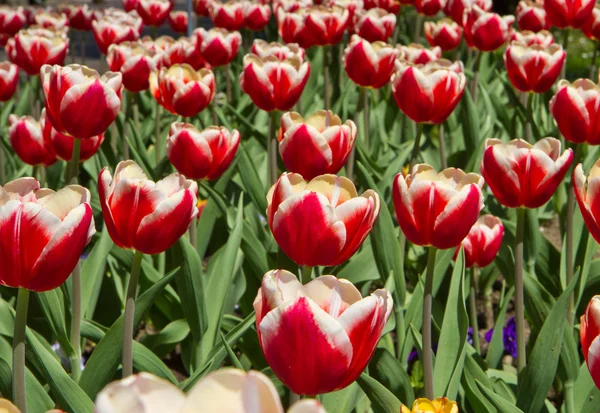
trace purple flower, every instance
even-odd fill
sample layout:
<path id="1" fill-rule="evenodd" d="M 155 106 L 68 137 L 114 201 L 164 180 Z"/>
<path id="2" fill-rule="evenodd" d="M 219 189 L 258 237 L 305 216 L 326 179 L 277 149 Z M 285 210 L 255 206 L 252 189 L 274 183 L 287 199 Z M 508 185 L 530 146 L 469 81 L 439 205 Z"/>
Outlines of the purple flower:
<path id="1" fill-rule="evenodd" d="M 467 337 L 467 342 L 472 345 L 473 345 L 473 328 L 471 327 L 468 328 Z"/>
<path id="2" fill-rule="evenodd" d="M 504 348 L 506 352 L 510 354 L 515 358 L 517 357 L 516 331 L 515 318 L 511 317 L 507 322 L 503 329 L 503 338 Z M 491 342 L 494 330 L 492 327 L 485 335 L 486 341 Z"/>

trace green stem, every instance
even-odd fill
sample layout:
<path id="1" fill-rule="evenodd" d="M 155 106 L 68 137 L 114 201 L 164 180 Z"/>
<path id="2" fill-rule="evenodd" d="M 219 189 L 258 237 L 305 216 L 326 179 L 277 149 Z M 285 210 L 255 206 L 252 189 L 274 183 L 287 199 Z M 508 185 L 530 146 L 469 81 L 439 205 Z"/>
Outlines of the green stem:
<path id="1" fill-rule="evenodd" d="M 162 159 L 162 152 L 164 144 L 163 142 L 160 125 L 161 110 L 161 106 L 158 101 L 155 101 L 155 126 L 154 124 L 155 132 L 155 162 L 157 166 Z"/>
<path id="2" fill-rule="evenodd" d="M 223 67 L 223 71 L 226 81 L 226 91 L 227 103 L 231 103 L 232 101 L 232 86 L 231 79 L 229 75 L 229 64 Z"/>
<path id="3" fill-rule="evenodd" d="M 197 247 L 197 228 L 199 219 L 197 217 L 192 219 L 189 229 L 189 233 L 190 243 L 196 251 Z"/>
<path id="4" fill-rule="evenodd" d="M 67 182 L 69 184 L 73 183 L 77 183 L 79 174 L 79 168 L 81 145 L 81 140 L 74 137 L 74 142 L 71 161 L 70 161 L 68 177 Z"/>
<path id="5" fill-rule="evenodd" d="M 364 128 L 363 134 L 365 145 L 365 149 L 368 153 L 370 149 L 370 142 L 369 111 L 369 95 L 368 90 L 364 90 L 362 103 L 363 107 L 362 109 L 363 117 L 363 130 Z M 363 89 L 365 88 L 360 88 Z"/>
<path id="6" fill-rule="evenodd" d="M 123 343 L 122 363 L 123 371 L 123 378 L 130 376 L 133 372 L 133 342 L 135 305 L 135 301 L 143 253 L 136 251 L 134 257 L 127 292 L 125 309 Z"/>
<path id="7" fill-rule="evenodd" d="M 303 267 L 302 265 L 302 277 L 301 281 L 303 284 L 306 283 L 310 282 L 312 278 L 312 271 L 313 267 L 308 265 L 304 265 Z"/>
<path id="8" fill-rule="evenodd" d="M 324 93 L 324 102 L 325 110 L 330 110 L 329 81 L 328 55 L 329 46 L 322 46 L 323 73 L 324 85 L 323 89 Z"/>
<path id="9" fill-rule="evenodd" d="M 567 64 L 568 58 L 568 54 L 569 40 L 570 31 L 568 28 L 564 28 L 566 29 L 563 29 L 563 50 L 565 51 L 566 55 L 565 61 L 562 68 L 561 73 L 561 79 L 565 79 L 566 77 Z"/>
<path id="10" fill-rule="evenodd" d="M 267 143 L 268 145 L 268 177 L 269 187 L 275 184 L 278 178 L 278 173 L 277 140 L 277 121 L 278 111 L 274 110 L 270 112 L 269 125 L 269 139 Z"/>
<path id="11" fill-rule="evenodd" d="M 595 41 L 593 42 L 594 50 L 593 55 L 590 67 L 590 73 L 589 78 L 593 80 L 596 73 L 596 62 L 598 55 L 598 43 L 599 42 Z"/>
<path id="12" fill-rule="evenodd" d="M 568 195 L 567 200 L 566 225 L 566 286 L 570 283 L 573 277 L 574 271 L 574 233 L 574 221 L 575 199 L 575 194 L 573 186 L 573 182 L 571 182 L 571 186 L 567 191 Z M 574 294 L 572 293 L 569 298 L 567 312 L 567 320 L 572 327 L 574 323 L 574 309 L 575 305 L 574 300 Z M 583 143 L 575 145 L 573 168 L 579 163 L 581 157 Z"/>
<path id="13" fill-rule="evenodd" d="M 478 323 L 477 316 L 476 298 L 477 290 L 478 267 L 474 266 L 470 269 L 470 284 L 469 305 L 471 326 L 473 331 L 473 343 L 474 347 L 478 354 L 481 354 L 481 348 L 480 344 Z"/>
<path id="14" fill-rule="evenodd" d="M 421 136 L 423 132 L 423 124 L 421 123 L 417 123 L 417 131 L 416 133 L 411 156 L 410 168 L 409 173 L 412 173 L 412 169 L 417 162 L 417 159 L 419 154 L 420 148 Z"/>
<path id="15" fill-rule="evenodd" d="M 420 43 L 421 39 L 421 29 L 423 25 L 424 20 L 424 16 L 421 14 L 417 14 L 417 19 L 416 17 L 415 24 L 414 37 L 413 39 L 414 43 Z"/>
<path id="16" fill-rule="evenodd" d="M 80 47 L 80 56 L 81 64 L 84 65 L 85 63 L 85 59 L 86 55 L 85 50 L 85 31 L 79 31 Z"/>
<path id="17" fill-rule="evenodd" d="M 351 150 L 350 154 L 346 163 L 346 176 L 351 180 L 353 180 L 355 160 L 356 154 L 356 142 Z M 358 99 L 357 110 L 354 120 L 357 125 L 359 122 L 359 116 L 362 108 L 364 111 L 365 105 L 364 103 L 366 92 L 365 88 L 359 86 L 359 95 Z M 365 123 L 365 130 L 367 130 Z M 364 119 L 366 120 L 366 115 Z"/>
<path id="18" fill-rule="evenodd" d="M 300 401 L 301 398 L 299 394 L 295 393 L 294 392 L 290 390 L 289 399 L 289 405 L 291 406 L 295 403 L 299 401 Z"/>
<path id="19" fill-rule="evenodd" d="M 517 339 L 517 367 L 518 373 L 522 371 L 526 364 L 525 324 L 524 315 L 524 297 L 523 274 L 523 250 L 526 208 L 519 208 L 516 210 L 517 214 L 516 243 L 515 244 L 515 274 L 514 278 L 515 286 L 515 316 Z"/>
<path id="20" fill-rule="evenodd" d="M 534 92 L 529 92 L 524 95 L 525 97 L 526 105 L 527 109 L 525 129 L 525 138 L 527 142 L 532 143 L 532 134 L 533 112 L 534 100 L 535 96 Z"/>
<path id="21" fill-rule="evenodd" d="M 474 77 L 471 84 L 471 93 L 472 99 L 474 103 L 477 101 L 477 95 L 479 79 L 479 70 L 482 56 L 483 52 L 481 51 L 476 51 L 477 55 L 473 70 L 474 72 Z"/>
<path id="22" fill-rule="evenodd" d="M 439 143 L 440 155 L 441 165 L 442 169 L 446 169 L 448 167 L 447 164 L 446 146 L 445 137 L 445 131 L 444 124 L 442 123 L 438 125 L 439 131 Z"/>
<path id="23" fill-rule="evenodd" d="M 430 246 L 429 248 L 423 299 L 422 338 L 423 372 L 425 396 L 428 399 L 433 400 L 434 396 L 433 381 L 433 366 L 432 335 L 432 307 L 433 281 L 436 255 L 437 251 L 436 247 Z"/>
<path id="24" fill-rule="evenodd" d="M 564 402 L 565 410 L 564 408 L 565 413 L 575 413 L 574 400 L 574 385 L 573 381 L 570 380 L 565 383 L 564 390 Z"/>
<path id="25" fill-rule="evenodd" d="M 71 375 L 74 381 L 78 382 L 81 375 L 81 336 L 80 334 L 82 309 L 81 298 L 81 269 L 80 262 L 78 262 L 71 276 L 72 280 L 72 318 L 70 336 L 71 345 L 74 351 L 73 355 L 69 359 L 70 361 Z"/>
<path id="26" fill-rule="evenodd" d="M 25 366 L 25 352 L 26 332 L 27 316 L 30 292 L 26 289 L 20 288 L 18 292 L 16 313 L 16 317 L 14 326 L 13 345 L 13 376 L 12 380 L 13 400 L 22 413 L 26 413 L 27 410 L 26 401 Z"/>

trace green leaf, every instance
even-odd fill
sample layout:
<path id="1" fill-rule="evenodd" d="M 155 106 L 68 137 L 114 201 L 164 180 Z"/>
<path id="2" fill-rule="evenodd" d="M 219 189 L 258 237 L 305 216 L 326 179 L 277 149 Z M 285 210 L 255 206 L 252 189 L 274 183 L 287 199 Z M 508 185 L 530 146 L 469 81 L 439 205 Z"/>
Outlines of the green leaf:
<path id="1" fill-rule="evenodd" d="M 68 356 L 73 354 L 74 352 L 70 342 L 68 332 L 67 332 L 63 294 L 59 288 L 57 288 L 52 290 L 40 293 L 36 293 L 39 302 L 46 319 L 53 333 L 59 342 L 62 348 Z"/>
<path id="2" fill-rule="evenodd" d="M 491 390 L 493 386 L 491 381 L 483 370 L 475 360 L 474 357 L 480 357 L 476 354 L 474 349 L 470 347 L 465 359 L 465 363 L 464 372 L 461 381 L 466 396 L 470 404 L 477 413 L 495 413 L 498 411 L 491 402 L 487 400 L 479 389 L 477 382 Z"/>
<path id="3" fill-rule="evenodd" d="M 45 412 L 56 406 L 42 385 L 37 380 L 30 370 L 26 368 L 26 384 L 26 399 L 28 411 L 35 412 Z M 5 361 L 0 358 L 0 393 L 10 400 L 13 400 L 9 397 L 12 393 L 12 370 L 10 365 Z"/>
<path id="4" fill-rule="evenodd" d="M 462 99 L 461 111 L 463 130 L 463 134 L 466 152 L 471 154 L 476 152 L 481 138 L 480 133 L 480 124 L 479 115 L 477 109 L 470 93 L 469 88 L 465 88 L 465 92 Z"/>
<path id="5" fill-rule="evenodd" d="M 106 228 L 99 238 L 86 259 L 82 261 L 81 274 L 82 287 L 81 291 L 82 307 L 84 311 L 83 318 L 92 318 L 96 307 L 105 273 L 105 267 L 107 258 L 113 245 L 112 240 Z"/>
<path id="6" fill-rule="evenodd" d="M 519 382 L 519 391 L 517 397 L 517 406 L 527 413 L 536 413 L 541 411 L 548 391 L 552 385 L 559 359 L 563 342 L 564 326 L 569 298 L 577 283 L 580 275 L 579 270 L 559 298 L 546 319 L 541 329 L 530 356 L 526 367 L 521 374 Z"/>
<path id="7" fill-rule="evenodd" d="M 265 213 L 267 208 L 266 193 L 264 186 L 255 167 L 255 163 L 251 160 L 246 148 L 246 144 L 240 144 L 239 159 L 237 167 L 244 186 L 252 202 L 261 213 Z"/>
<path id="8" fill-rule="evenodd" d="M 402 403 L 408 406 L 412 406 L 415 396 L 413 389 L 411 385 L 410 377 L 397 359 L 388 351 L 382 348 L 377 348 L 369 364 L 369 370 L 372 377 L 383 385 L 399 398 Z"/>
<path id="9" fill-rule="evenodd" d="M 511 287 L 505 296 L 503 304 L 499 312 L 495 323 L 491 341 L 489 345 L 485 360 L 487 364 L 490 368 L 496 368 L 499 364 L 504 353 L 503 330 L 505 323 L 506 313 L 511 299 L 514 292 L 514 287 Z"/>
<path id="10" fill-rule="evenodd" d="M 141 343 L 134 341 L 133 344 L 133 364 L 134 370 L 147 372 L 169 381 L 175 385 L 179 382 L 171 370 L 163 363 L 159 357 Z"/>
<path id="11" fill-rule="evenodd" d="M 358 384 L 355 382 L 349 386 L 341 390 L 325 394 L 321 396 L 321 402 L 327 413 L 352 413 L 357 405 L 361 396 L 364 397 Z"/>
<path id="12" fill-rule="evenodd" d="M 238 369 L 241 370 L 245 370 L 231 347 L 228 343 L 223 333 L 220 333 L 222 343 L 233 366 Z"/>
<path id="13" fill-rule="evenodd" d="M 505 413 L 524 413 L 524 411 L 514 406 L 514 404 L 500 396 L 496 394 L 491 390 L 478 381 L 476 382 L 480 390 L 496 407 L 500 412 Z"/>
<path id="14" fill-rule="evenodd" d="M 115 322 L 95 348 L 90 357 L 82 374 L 80 381 L 80 386 L 90 397 L 95 398 L 98 392 L 104 388 L 113 378 L 120 364 L 122 348 L 124 315 L 121 315 Z M 172 280 L 180 269 L 176 268 L 160 280 L 137 298 L 135 305 L 134 326 L 139 325 L 144 315 L 153 305 L 157 297 Z"/>
<path id="15" fill-rule="evenodd" d="M 356 380 L 359 385 L 371 402 L 374 413 L 396 413 L 400 412 L 401 406 L 401 402 L 387 389 L 380 383 L 365 373 L 362 373 Z"/>

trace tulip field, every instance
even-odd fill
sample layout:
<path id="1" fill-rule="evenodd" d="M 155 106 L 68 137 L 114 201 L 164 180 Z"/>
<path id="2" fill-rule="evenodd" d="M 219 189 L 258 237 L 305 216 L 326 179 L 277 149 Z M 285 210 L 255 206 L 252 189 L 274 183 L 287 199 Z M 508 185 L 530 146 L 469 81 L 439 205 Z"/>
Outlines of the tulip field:
<path id="1" fill-rule="evenodd" d="M 600 4 L 592 0 L 187 0 L 106 0 L 32 6 L 11 1 L 0 9 L 0 413 L 600 413 Z"/>

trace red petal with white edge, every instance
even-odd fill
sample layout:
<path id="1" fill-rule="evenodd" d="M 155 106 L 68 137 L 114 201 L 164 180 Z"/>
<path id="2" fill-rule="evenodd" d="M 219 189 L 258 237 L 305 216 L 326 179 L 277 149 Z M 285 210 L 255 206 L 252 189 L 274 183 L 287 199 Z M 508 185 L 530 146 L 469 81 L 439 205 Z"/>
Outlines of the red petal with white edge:
<path id="1" fill-rule="evenodd" d="M 556 161 L 553 158 L 538 150 L 534 147 L 531 151 L 529 169 L 529 189 L 526 194 L 524 205 L 529 208 L 537 208 L 548 202 L 562 181 L 568 170 L 573 160 L 573 153 L 571 149 L 567 149 Z M 536 146 L 544 142 L 553 143 L 554 150 L 560 150 L 560 143 L 556 140 L 552 138 L 547 138 L 538 142 Z"/>
<path id="2" fill-rule="evenodd" d="M 312 192 L 303 192 L 290 197 L 281 203 L 274 215 L 272 225 L 272 232 L 278 244 L 285 253 L 299 265 L 322 266 L 333 265 L 337 260 L 346 241 L 346 230 L 344 224 L 336 220 L 335 213 L 324 195 Z"/>
<path id="3" fill-rule="evenodd" d="M 521 190 L 519 178 L 514 169 L 518 170 L 518 165 L 508 156 L 492 146 L 488 146 L 484 153 L 481 168 L 481 172 L 486 182 L 492 191 L 494 195 L 502 205 L 513 208 L 521 206 Z"/>
<path id="4" fill-rule="evenodd" d="M 294 194 L 294 192 L 300 191 L 305 189 L 308 183 L 303 179 L 301 175 L 294 173 L 283 173 L 267 194 L 268 205 L 267 210 L 267 215 L 269 220 L 269 224 L 272 228 L 274 216 L 278 209 L 280 204 L 286 199 Z"/>
<path id="5" fill-rule="evenodd" d="M 108 87 L 103 85 L 101 81 L 97 80 L 88 85 L 77 85 L 69 89 L 65 95 L 60 107 L 60 116 L 61 122 L 69 134 L 77 138 L 82 139 L 90 138 L 98 135 L 104 133 L 115 119 L 121 106 L 120 98 L 115 91 Z"/>
<path id="6" fill-rule="evenodd" d="M 338 322 L 309 299 L 304 296 L 294 301 L 289 301 L 265 315 L 260 324 L 262 349 L 268 364 L 285 385 L 297 394 L 312 395 L 326 393 L 337 389 L 346 376 L 352 359 L 352 345 L 346 332 Z"/>
<path id="7" fill-rule="evenodd" d="M 596 386 L 600 388 L 600 336 L 593 339 L 593 340 L 589 348 L 587 360 L 588 369 Z"/>
<path id="8" fill-rule="evenodd" d="M 354 254 L 371 231 L 379 213 L 380 203 L 378 194 L 372 190 L 368 190 L 362 196 L 354 198 L 341 204 L 335 209 L 336 218 L 344 223 L 346 230 L 346 241 L 341 255 L 336 261 L 336 266 L 349 259 Z"/>
<path id="9" fill-rule="evenodd" d="M 236 130 L 232 130 L 230 133 L 230 141 L 225 145 L 223 144 L 219 153 L 220 157 L 219 162 L 214 163 L 208 176 L 208 179 L 212 180 L 217 179 L 221 176 L 230 165 L 235 157 L 240 143 L 240 133 Z M 224 153 L 222 152 L 222 148 L 227 147 L 228 144 L 228 147 Z"/>
<path id="10" fill-rule="evenodd" d="M 164 201 L 159 204 L 154 212 L 144 217 L 141 222 L 137 231 L 135 243 L 134 245 L 135 249 L 146 254 L 156 254 L 165 251 L 185 233 L 189 227 L 192 220 L 197 215 L 196 200 L 195 195 L 189 190 L 182 189 Z"/>
<path id="11" fill-rule="evenodd" d="M 429 244 L 429 238 L 425 232 L 420 228 L 415 219 L 412 201 L 405 179 L 402 174 L 398 174 L 395 178 L 392 192 L 395 210 L 398 222 L 407 239 L 414 244 L 423 246 Z"/>
<path id="12" fill-rule="evenodd" d="M 69 212 L 42 252 L 33 269 L 29 287 L 32 291 L 46 291 L 60 286 L 70 275 L 79 260 L 81 254 L 95 231 L 92 208 L 89 204 L 82 204 Z"/>
<path id="13" fill-rule="evenodd" d="M 284 163 L 288 170 L 301 174 L 304 179 L 310 180 L 320 175 L 327 173 L 332 161 L 332 152 L 329 145 L 320 132 L 310 125 L 304 124 L 299 124 L 293 126 L 285 132 L 284 138 L 280 143 L 279 150 Z"/>
<path id="14" fill-rule="evenodd" d="M 256 106 L 263 110 L 268 111 L 276 109 L 276 106 L 274 92 L 274 88 L 267 74 L 263 68 L 254 63 L 246 65 L 240 77 L 241 87 L 244 92 L 249 95 Z"/>
<path id="15" fill-rule="evenodd" d="M 172 102 L 174 111 L 181 116 L 190 117 L 194 116 L 206 108 L 213 98 L 214 93 L 211 91 L 210 87 L 201 82 L 190 82 L 184 86 L 184 88 L 176 92 L 173 96 Z"/>
<path id="16" fill-rule="evenodd" d="M 575 89 L 570 86 L 560 87 L 559 81 L 559 90 L 550 103 L 550 109 L 554 117 L 561 132 L 568 141 L 576 143 L 581 143 L 590 140 L 592 133 L 592 119 L 586 107 L 586 102 Z M 592 102 L 595 108 L 597 99 L 593 99 Z"/>
<path id="17" fill-rule="evenodd" d="M 113 179 L 107 167 L 105 167 L 100 173 L 98 180 L 98 190 L 100 202 L 102 210 L 103 220 L 114 243 L 120 247 L 126 249 L 132 247 L 125 244 L 125 240 L 122 240 L 115 225 L 111 210 L 108 204 L 108 198 L 110 195 L 110 185 Z"/>
<path id="18" fill-rule="evenodd" d="M 287 301 L 292 300 L 304 295 L 303 291 L 303 287 L 295 275 L 285 270 L 271 270 L 264 275 L 261 286 L 255 301 L 254 306 L 257 316 L 257 328 L 262 320 L 262 317 L 272 310 L 281 305 Z"/>
<path id="19" fill-rule="evenodd" d="M 334 318 L 338 318 L 352 305 L 362 300 L 362 296 L 355 286 L 350 281 L 343 279 L 339 279 L 331 275 L 325 275 L 317 278 L 311 281 L 302 288 L 300 291 L 308 297 L 323 310 Z M 283 301 L 291 300 L 296 297 L 289 292 L 298 294 L 293 289 L 283 294 Z"/>
<path id="20" fill-rule="evenodd" d="M 455 108 L 463 94 L 465 85 L 466 85 L 464 75 L 455 73 L 450 71 L 438 71 L 430 75 L 435 81 L 433 88 L 434 103 L 433 108 L 434 112 L 429 120 L 433 123 L 438 124 L 445 121 Z"/>
<path id="21" fill-rule="evenodd" d="M 586 194 L 586 181 L 587 179 L 583 171 L 582 164 L 578 164 L 575 168 L 572 176 L 573 188 L 579 208 L 584 220 L 586 226 L 596 241 L 600 243 L 600 227 L 595 217 L 590 210 L 589 201 Z"/>
<path id="22" fill-rule="evenodd" d="M 432 237 L 432 245 L 439 249 L 445 249 L 457 247 L 467 235 L 473 225 L 477 220 L 479 213 L 483 206 L 481 189 L 476 185 L 471 184 L 462 188 L 450 201 L 445 207 L 442 213 L 437 216 L 433 230 Z"/>
<path id="23" fill-rule="evenodd" d="M 204 179 L 209 173 L 213 161 L 213 156 L 211 149 L 206 140 L 199 136 L 198 133 L 186 130 L 180 130 L 172 140 L 170 136 L 167 145 L 167 153 L 169 159 L 180 173 L 191 179 Z"/>
<path id="24" fill-rule="evenodd" d="M 593 340 L 600 335 L 600 296 L 597 295 L 592 298 L 587 307 L 584 315 L 581 320 L 582 322 L 580 327 L 581 333 L 581 338 L 582 350 L 585 358 L 587 361 L 589 348 Z"/>
<path id="25" fill-rule="evenodd" d="M 391 313 L 393 302 L 390 293 L 386 290 L 381 289 L 374 292 L 371 296 L 367 297 L 351 306 L 339 317 L 338 321 L 346 331 L 352 344 L 353 350 L 352 363 L 346 375 L 345 379 L 337 388 L 343 388 L 351 383 L 363 372 L 369 361 L 381 336 L 384 327 Z"/>
<path id="26" fill-rule="evenodd" d="M 395 75 L 399 79 L 393 79 L 392 83 L 393 87 L 394 96 L 399 107 L 409 118 L 416 122 L 427 122 L 431 120 L 433 112 L 434 98 L 432 88 L 427 77 L 418 69 L 414 67 L 408 67 Z"/>

